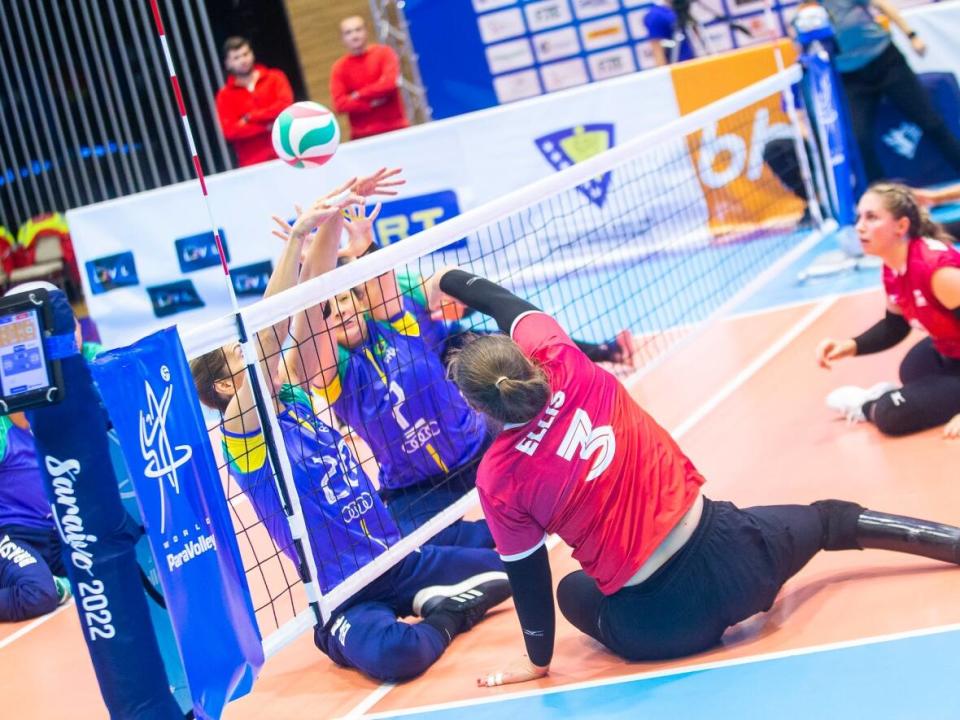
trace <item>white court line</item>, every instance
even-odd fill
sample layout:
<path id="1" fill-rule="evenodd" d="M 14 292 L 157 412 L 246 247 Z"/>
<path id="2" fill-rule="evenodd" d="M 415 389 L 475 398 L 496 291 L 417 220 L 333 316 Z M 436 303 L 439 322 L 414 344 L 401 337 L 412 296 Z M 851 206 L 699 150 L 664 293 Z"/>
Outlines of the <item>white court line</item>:
<path id="1" fill-rule="evenodd" d="M 73 605 L 73 598 L 52 612 L 38 618 L 0 641 L 0 650 L 26 634 L 54 617 L 67 608 Z"/>
<path id="2" fill-rule="evenodd" d="M 786 332 L 738 373 L 727 383 L 671 431 L 673 438 L 678 440 L 738 389 L 826 312 L 838 300 L 835 294 L 821 300 Z M 391 691 L 396 684 L 385 684 L 376 690 L 348 713 L 341 720 L 354 720 L 361 717 L 381 717 L 375 714 L 366 716 L 362 714 Z M 546 545 L 550 551 L 560 543 L 559 536 L 553 535 L 548 538 Z M 644 378 L 635 376 L 633 381 L 626 386 L 628 390 Z M 374 703 L 370 700 L 375 694 L 378 698 Z"/>
<path id="3" fill-rule="evenodd" d="M 670 432 L 677 441 L 708 414 L 732 394 L 798 337 L 836 303 L 836 296 L 829 296 L 821 300 L 786 332 L 748 365 L 742 369 L 724 386 Z M 640 381 L 635 381 L 626 387 L 629 390 Z"/>
<path id="4" fill-rule="evenodd" d="M 381 686 L 372 692 L 360 703 L 356 706 L 346 715 L 342 716 L 341 720 L 350 720 L 363 717 L 366 712 L 373 707 L 395 687 L 396 683 L 390 682 L 381 684 Z"/>
<path id="5" fill-rule="evenodd" d="M 443 710 L 454 709 L 574 691 L 700 672 L 833 651 L 960 631 L 960 623 L 895 633 L 787 650 L 684 666 L 569 684 L 545 689 L 527 690 L 495 695 L 488 698 L 455 701 L 367 715 L 364 720 L 373 720 L 413 715 Z"/>

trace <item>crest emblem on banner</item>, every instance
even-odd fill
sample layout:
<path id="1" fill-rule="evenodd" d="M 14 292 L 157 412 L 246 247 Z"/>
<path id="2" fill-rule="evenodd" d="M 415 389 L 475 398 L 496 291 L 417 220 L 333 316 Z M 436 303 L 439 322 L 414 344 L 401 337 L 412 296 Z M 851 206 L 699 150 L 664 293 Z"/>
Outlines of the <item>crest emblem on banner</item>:
<path id="1" fill-rule="evenodd" d="M 542 154 L 555 170 L 559 171 L 592 157 L 614 146 L 614 125 L 610 123 L 596 123 L 576 126 L 553 132 L 535 139 L 535 143 Z M 612 171 L 608 171 L 599 176 L 588 180 L 577 187 L 578 191 L 586 197 L 588 201 L 600 208 L 604 205 Z"/>

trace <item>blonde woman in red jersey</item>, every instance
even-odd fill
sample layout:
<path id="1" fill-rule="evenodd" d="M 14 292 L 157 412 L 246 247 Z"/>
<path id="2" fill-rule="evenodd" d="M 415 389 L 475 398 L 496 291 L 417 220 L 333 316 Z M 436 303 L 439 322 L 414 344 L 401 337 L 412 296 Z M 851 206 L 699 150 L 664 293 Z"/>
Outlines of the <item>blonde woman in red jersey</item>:
<path id="1" fill-rule="evenodd" d="M 872 186 L 860 199 L 856 229 L 865 253 L 883 259 L 883 279 L 887 302 L 886 317 L 859 336 L 845 340 L 825 339 L 817 346 L 816 357 L 822 367 L 829 369 L 834 361 L 851 356 L 875 353 L 891 348 L 907 337 L 913 324 L 929 334 L 909 351 L 900 365 L 900 385 L 881 383 L 867 389 L 851 386 L 840 387 L 828 396 L 827 404 L 853 421 L 870 421 L 887 435 L 904 435 L 943 425 L 960 412 L 960 255 L 909 188 L 903 185 L 883 183 Z M 945 435 L 951 436 L 958 430 L 954 421 L 945 428 Z"/>
<path id="2" fill-rule="evenodd" d="M 448 296 L 494 318 L 505 335 L 480 336 L 465 345 L 452 361 L 450 373 L 470 404 L 505 426 L 484 456 L 477 475 L 478 495 L 510 580 L 528 654 L 497 672 L 477 678 L 482 687 L 519 682 L 545 676 L 552 658 L 555 623 L 551 575 L 545 541 L 554 532 L 569 545 L 583 569 L 563 578 L 556 593 L 560 610 L 573 625 L 624 658 L 635 660 L 667 659 L 703 651 L 718 643 L 725 629 L 771 606 L 781 586 L 820 550 L 886 548 L 960 564 L 960 528 L 870 511 L 852 502 L 826 500 L 807 505 L 783 505 L 740 509 L 730 503 L 711 501 L 701 494 L 702 477 L 667 432 L 645 413 L 612 375 L 590 362 L 553 318 L 493 283 L 458 269 L 447 269 L 430 280 L 432 307 L 439 308 Z"/>

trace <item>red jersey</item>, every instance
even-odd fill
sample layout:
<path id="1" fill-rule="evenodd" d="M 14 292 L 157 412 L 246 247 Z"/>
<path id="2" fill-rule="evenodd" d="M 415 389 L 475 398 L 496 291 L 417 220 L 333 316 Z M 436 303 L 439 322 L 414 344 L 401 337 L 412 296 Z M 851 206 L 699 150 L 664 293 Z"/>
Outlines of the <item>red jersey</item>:
<path id="1" fill-rule="evenodd" d="M 945 357 L 960 358 L 960 322 L 952 311 L 938 301 L 932 292 L 931 277 L 937 269 L 948 267 L 960 267 L 960 254 L 951 246 L 939 240 L 920 237 L 911 240 L 908 247 L 908 256 L 905 270 L 901 275 L 885 265 L 883 271 L 884 287 L 890 302 L 898 307 L 904 316 L 912 325 L 922 327 L 930 336 L 935 348 Z"/>
<path id="2" fill-rule="evenodd" d="M 478 470 L 478 494 L 499 553 L 507 560 L 524 558 L 541 545 L 547 534 L 556 533 L 574 550 L 573 555 L 606 595 L 616 592 L 631 578 L 692 506 L 704 479 L 669 434 L 642 410 L 612 375 L 594 364 L 576 346 L 553 318 L 537 311 L 519 316 L 510 335 L 528 357 L 543 366 L 553 395 L 540 415 L 522 426 L 504 430 L 485 453 Z"/>
<path id="3" fill-rule="evenodd" d="M 348 114 L 351 138 L 355 139 L 383 133 L 408 126 L 399 89 L 400 68 L 399 59 L 391 47 L 373 44 L 360 55 L 349 54 L 341 57 L 334 64 L 331 71 L 330 89 L 335 111 Z"/>
<path id="4" fill-rule="evenodd" d="M 216 98 L 217 113 L 225 139 L 231 143 L 236 154 L 239 167 L 246 166 L 275 159 L 277 157 L 272 145 L 271 134 L 273 122 L 280 113 L 294 101 L 292 89 L 284 72 L 257 64 L 254 69 L 260 73 L 252 91 L 238 84 L 233 76 L 228 77 L 225 86 L 218 91 Z"/>

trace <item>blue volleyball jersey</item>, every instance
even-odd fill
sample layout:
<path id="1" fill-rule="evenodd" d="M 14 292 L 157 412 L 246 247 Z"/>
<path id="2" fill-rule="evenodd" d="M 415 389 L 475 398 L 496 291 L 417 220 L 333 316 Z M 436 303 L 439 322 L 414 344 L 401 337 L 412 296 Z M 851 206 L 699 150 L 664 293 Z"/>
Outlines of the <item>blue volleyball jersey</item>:
<path id="1" fill-rule="evenodd" d="M 421 324 L 412 312 L 405 310 L 387 322 L 366 318 L 368 339 L 353 351 L 338 348 L 338 374 L 325 388 L 314 389 L 333 408 L 337 415 L 365 440 L 380 465 L 379 483 L 383 489 L 399 489 L 450 472 L 473 459 L 485 443 L 487 428 L 484 417 L 470 408 L 453 382 L 448 380 L 438 352 L 421 333 Z"/>
<path id="2" fill-rule="evenodd" d="M 338 432 L 326 424 L 314 413 L 307 394 L 301 388 L 285 385 L 279 396 L 281 407 L 278 420 L 290 460 L 323 594 L 328 592 L 399 540 L 400 533 L 367 476 Z M 235 479 L 252 503 L 256 513 L 279 548 L 297 563 L 288 524 L 275 486 L 262 431 L 245 434 L 230 433 L 224 430 L 223 448 L 230 476 Z"/>
<path id="3" fill-rule="evenodd" d="M 432 320 L 423 287 L 423 280 L 421 276 L 413 273 L 406 273 L 396 272 L 397 287 L 401 294 L 404 308 L 412 314 L 419 324 L 421 335 L 429 348 L 441 353 L 452 330 L 445 322 Z"/>
<path id="4" fill-rule="evenodd" d="M 38 463 L 33 437 L 29 430 L 20 428 L 13 424 L 9 417 L 0 416 L 0 526 L 15 525 L 40 529 L 54 529 L 50 504 L 46 497 L 43 480 Z"/>

